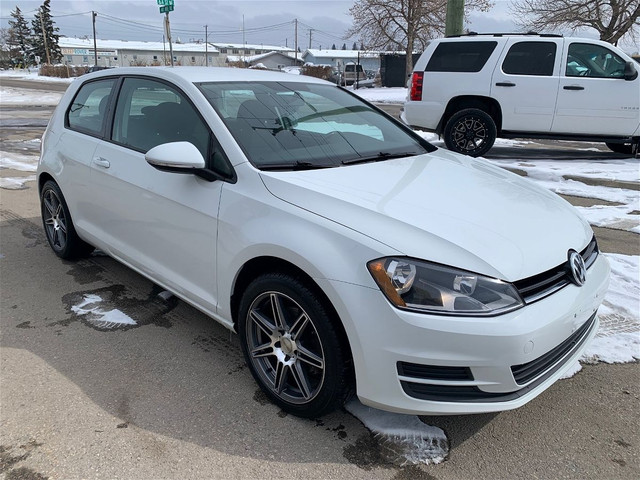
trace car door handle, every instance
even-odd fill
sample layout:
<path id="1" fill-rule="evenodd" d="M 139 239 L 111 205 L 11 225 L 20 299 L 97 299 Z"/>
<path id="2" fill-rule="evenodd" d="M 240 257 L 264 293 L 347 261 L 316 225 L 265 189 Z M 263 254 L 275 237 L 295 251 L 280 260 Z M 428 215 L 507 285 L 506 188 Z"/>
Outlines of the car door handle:
<path id="1" fill-rule="evenodd" d="M 568 90 L 584 90 L 584 87 L 575 85 L 567 85 L 569 86 L 564 86 L 563 89 Z"/>
<path id="2" fill-rule="evenodd" d="M 515 87 L 516 85 L 515 83 L 509 82 L 498 82 L 494 85 L 502 87 Z"/>
<path id="3" fill-rule="evenodd" d="M 98 157 L 94 158 L 94 163 L 98 166 L 105 168 L 109 168 L 110 166 L 110 162 L 107 160 L 101 157 Z"/>

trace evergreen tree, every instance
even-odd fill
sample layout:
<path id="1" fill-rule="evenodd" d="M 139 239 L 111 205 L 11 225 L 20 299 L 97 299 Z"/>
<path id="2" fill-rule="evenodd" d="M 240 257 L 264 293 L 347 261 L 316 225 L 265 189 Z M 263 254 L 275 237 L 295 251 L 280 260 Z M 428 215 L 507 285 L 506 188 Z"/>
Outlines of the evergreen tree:
<path id="1" fill-rule="evenodd" d="M 343 43 L 342 50 L 346 50 L 346 43 Z"/>
<path id="2" fill-rule="evenodd" d="M 13 20 L 9 20 L 9 30 L 8 43 L 10 58 L 13 64 L 25 67 L 29 64 L 28 55 L 30 49 L 29 45 L 31 37 L 31 32 L 23 15 L 19 7 L 17 5 L 14 10 L 10 14 Z"/>
<path id="3" fill-rule="evenodd" d="M 44 0 L 37 13 L 32 21 L 33 34 L 32 41 L 33 54 L 40 57 L 42 63 L 48 62 L 53 64 L 61 62 L 62 54 L 58 43 L 59 37 L 58 32 L 59 28 L 55 26 L 50 11 L 50 0 Z"/>
<path id="4" fill-rule="evenodd" d="M 331 48 L 332 50 L 336 50 L 336 46 L 335 43 L 334 43 Z"/>
<path id="5" fill-rule="evenodd" d="M 357 44 L 358 43 L 354 42 L 352 48 L 352 50 L 358 50 Z"/>

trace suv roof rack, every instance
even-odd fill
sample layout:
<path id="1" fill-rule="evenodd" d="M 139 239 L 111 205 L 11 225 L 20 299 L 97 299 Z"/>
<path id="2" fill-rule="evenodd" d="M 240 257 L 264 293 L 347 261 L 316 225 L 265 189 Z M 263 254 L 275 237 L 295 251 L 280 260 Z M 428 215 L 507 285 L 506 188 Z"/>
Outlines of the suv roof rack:
<path id="1" fill-rule="evenodd" d="M 454 35 L 450 35 L 445 38 L 453 38 L 469 36 L 492 36 L 496 37 L 509 36 L 537 36 L 542 37 L 561 38 L 564 36 L 561 34 L 552 34 L 540 33 L 532 31 L 527 32 L 505 33 L 480 33 L 471 31 L 464 34 Z"/>

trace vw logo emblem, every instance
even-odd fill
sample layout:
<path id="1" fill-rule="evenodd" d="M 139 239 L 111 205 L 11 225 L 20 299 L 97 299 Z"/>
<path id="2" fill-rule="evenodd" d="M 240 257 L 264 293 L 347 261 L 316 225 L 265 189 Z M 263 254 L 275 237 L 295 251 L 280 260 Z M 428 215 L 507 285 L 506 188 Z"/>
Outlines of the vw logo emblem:
<path id="1" fill-rule="evenodd" d="M 569 270 L 571 275 L 571 279 L 577 286 L 581 286 L 585 283 L 586 279 L 586 268 L 582 256 L 577 252 L 573 250 L 568 251 L 569 263 Z"/>

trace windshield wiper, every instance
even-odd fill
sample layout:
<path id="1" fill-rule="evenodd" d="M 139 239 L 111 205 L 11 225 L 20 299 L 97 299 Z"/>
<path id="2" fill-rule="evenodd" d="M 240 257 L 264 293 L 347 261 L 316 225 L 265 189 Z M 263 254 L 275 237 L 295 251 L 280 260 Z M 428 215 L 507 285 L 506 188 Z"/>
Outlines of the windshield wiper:
<path id="1" fill-rule="evenodd" d="M 419 153 L 411 151 L 413 152 L 400 152 L 396 153 L 384 152 L 380 152 L 374 155 L 345 160 L 341 161 L 342 165 L 350 165 L 359 163 L 374 162 L 387 160 L 397 158 L 402 158 L 406 157 L 419 155 Z"/>
<path id="2" fill-rule="evenodd" d="M 261 170 L 265 171 L 288 170 L 309 170 L 327 168 L 331 168 L 336 165 L 320 165 L 309 162 L 296 161 L 298 162 L 285 163 L 269 164 L 258 165 L 257 167 Z"/>

